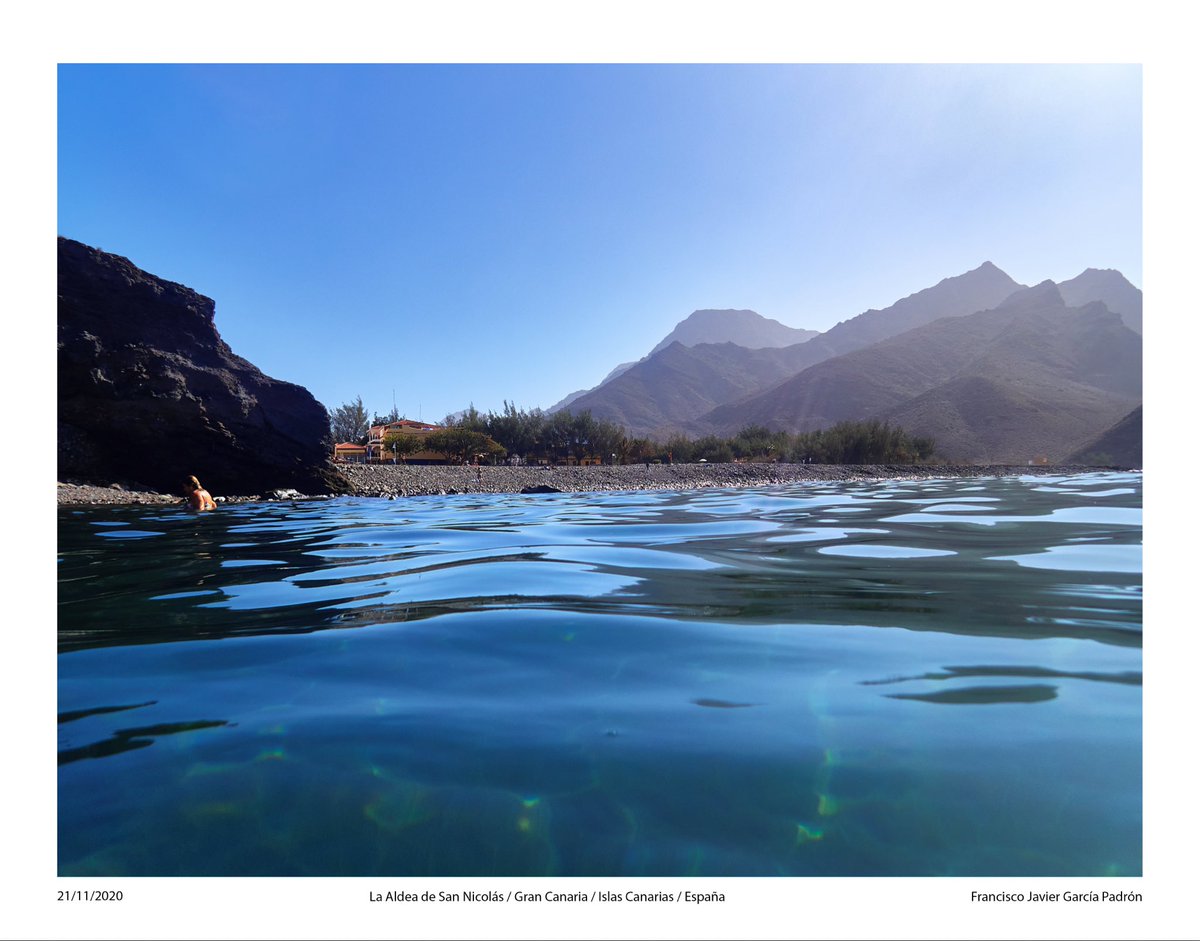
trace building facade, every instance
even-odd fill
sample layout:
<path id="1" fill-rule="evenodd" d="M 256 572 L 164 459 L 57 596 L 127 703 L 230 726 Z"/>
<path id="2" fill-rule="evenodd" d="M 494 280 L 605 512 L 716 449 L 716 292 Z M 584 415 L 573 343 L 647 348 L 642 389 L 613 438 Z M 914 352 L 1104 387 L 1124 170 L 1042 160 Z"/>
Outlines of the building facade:
<path id="1" fill-rule="evenodd" d="M 371 427 L 365 449 L 365 461 L 375 463 L 383 462 L 388 463 L 444 463 L 444 456 L 424 448 L 402 458 L 387 448 L 387 440 L 390 436 L 403 435 L 423 438 L 435 432 L 443 430 L 441 426 L 408 419 L 401 420 Z"/>

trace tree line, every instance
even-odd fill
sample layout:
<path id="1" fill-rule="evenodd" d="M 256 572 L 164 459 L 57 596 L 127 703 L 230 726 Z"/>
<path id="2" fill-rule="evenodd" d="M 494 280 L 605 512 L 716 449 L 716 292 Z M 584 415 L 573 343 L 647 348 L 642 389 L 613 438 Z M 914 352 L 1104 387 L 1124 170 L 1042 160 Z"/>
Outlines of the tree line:
<path id="1" fill-rule="evenodd" d="M 594 417 L 589 409 L 575 414 L 565 409 L 550 414 L 540 409 L 524 410 L 506 401 L 501 412 L 482 413 L 473 407 L 445 419 L 441 430 L 425 435 L 388 435 L 384 445 L 401 459 L 424 448 L 443 455 L 449 463 L 498 462 L 512 456 L 526 463 L 598 462 L 603 464 L 762 461 L 833 464 L 886 464 L 927 462 L 934 456 L 935 442 L 931 437 L 913 436 L 900 428 L 878 420 L 842 422 L 825 429 L 799 433 L 773 431 L 761 425 L 748 426 L 729 439 L 711 435 L 693 439 L 680 433 L 660 442 L 646 437 L 630 437 L 621 425 Z M 360 397 L 328 413 L 335 441 L 365 443 L 371 426 L 401 420 L 398 413 L 368 417 Z"/>

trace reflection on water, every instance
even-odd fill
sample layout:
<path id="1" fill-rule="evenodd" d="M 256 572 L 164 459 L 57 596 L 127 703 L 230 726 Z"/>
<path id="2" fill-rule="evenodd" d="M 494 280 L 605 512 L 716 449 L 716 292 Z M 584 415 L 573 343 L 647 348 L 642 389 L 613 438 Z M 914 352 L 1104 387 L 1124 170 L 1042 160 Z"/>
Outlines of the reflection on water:
<path id="1" fill-rule="evenodd" d="M 60 765 L 81 759 L 103 757 L 153 744 L 156 737 L 207 728 L 219 727 L 228 724 L 223 721 L 191 721 L 115 730 L 110 738 L 80 747 L 61 749 L 58 753 L 58 761 Z"/>
<path id="2" fill-rule="evenodd" d="M 1038 702 L 1055 698 L 1057 694 L 1057 687 L 1045 684 L 1027 684 L 1015 686 L 974 686 L 923 693 L 888 693 L 889 698 L 898 699 L 920 700 L 927 702 L 951 704 L 972 704 Z"/>
<path id="3" fill-rule="evenodd" d="M 796 485 L 741 491 L 459 496 L 230 506 L 200 517 L 171 508 L 63 508 L 59 526 L 59 863 L 62 874 L 778 874 L 787 875 L 1136 874 L 1141 872 L 1141 476 L 1099 474 L 1066 477 Z"/>

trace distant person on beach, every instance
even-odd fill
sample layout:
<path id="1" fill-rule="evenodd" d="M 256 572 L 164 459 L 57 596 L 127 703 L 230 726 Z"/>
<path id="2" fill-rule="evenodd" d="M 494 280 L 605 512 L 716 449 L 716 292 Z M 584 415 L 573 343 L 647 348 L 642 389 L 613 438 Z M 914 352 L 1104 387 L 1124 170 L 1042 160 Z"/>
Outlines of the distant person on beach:
<path id="1" fill-rule="evenodd" d="M 216 504 L 209 492 L 203 488 L 195 476 L 189 476 L 185 482 L 184 487 L 188 502 L 191 508 L 198 511 L 216 509 Z"/>

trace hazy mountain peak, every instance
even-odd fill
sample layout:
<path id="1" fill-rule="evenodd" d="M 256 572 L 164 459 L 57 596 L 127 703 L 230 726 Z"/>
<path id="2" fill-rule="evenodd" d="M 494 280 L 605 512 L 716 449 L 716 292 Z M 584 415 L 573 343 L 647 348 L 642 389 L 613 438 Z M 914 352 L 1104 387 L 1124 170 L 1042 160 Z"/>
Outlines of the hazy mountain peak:
<path id="1" fill-rule="evenodd" d="M 606 386 L 633 367 L 675 344 L 679 344 L 681 349 L 700 345 L 729 343 L 748 349 L 767 349 L 784 348 L 805 342 L 818 335 L 818 331 L 789 327 L 779 322 L 762 316 L 751 310 L 719 309 L 703 309 L 695 311 L 681 322 L 642 359 L 618 365 L 594 387 L 571 393 L 547 409 L 551 413 L 571 406 L 579 399 Z"/>
<path id="2" fill-rule="evenodd" d="M 1117 280 L 1126 283 L 1130 283 L 1118 269 L 1088 267 L 1078 276 L 1072 281 L 1077 281 L 1085 278 L 1089 279 L 1102 278 Z"/>
<path id="3" fill-rule="evenodd" d="M 996 277 L 1009 278 L 1006 272 L 989 260 L 986 260 L 975 268 L 956 276 L 952 276 L 942 279 L 943 282 L 962 280 L 968 281 L 983 278 L 991 279 Z"/>
<path id="4" fill-rule="evenodd" d="M 1102 301 L 1108 309 L 1118 314 L 1129 328 L 1140 334 L 1142 329 L 1142 292 L 1127 280 L 1121 272 L 1115 269 L 1086 268 L 1079 276 L 1059 284 L 1059 288 L 1068 306 L 1079 307 L 1093 301 Z"/>
<path id="5" fill-rule="evenodd" d="M 934 285 L 908 295 L 883 310 L 873 309 L 841 322 L 822 335 L 815 343 L 827 345 L 831 354 L 849 352 L 947 316 L 962 316 L 995 307 L 1017 290 L 1024 287 L 988 260 L 976 268 L 958 275 L 944 278 Z"/>
<path id="6" fill-rule="evenodd" d="M 1052 280 L 1048 279 L 1031 287 L 1021 289 L 1013 293 L 1000 304 L 998 309 L 1013 310 L 1029 310 L 1042 309 L 1048 307 L 1065 307 L 1066 303 L 1057 284 Z"/>
<path id="7" fill-rule="evenodd" d="M 1065 298 L 1071 295 L 1087 295 L 1085 300 L 1105 299 L 1096 295 L 1100 292 L 1109 291 L 1119 291 L 1140 298 L 1141 292 L 1119 270 L 1110 269 L 1087 268 L 1074 278 L 1060 283 L 1059 287 L 1063 292 Z"/>
<path id="8" fill-rule="evenodd" d="M 935 289 L 939 286 L 952 283 L 967 283 L 975 281 L 1000 279 L 1012 281 L 1009 275 L 990 261 L 985 261 L 976 267 L 960 274 L 943 278 L 934 286 L 915 293 L 914 297 Z"/>
<path id="9" fill-rule="evenodd" d="M 703 309 L 695 311 L 677 324 L 671 332 L 651 350 L 650 356 L 677 341 L 686 347 L 709 343 L 730 342 L 749 349 L 776 348 L 789 346 L 806 341 L 817 335 L 817 331 L 789 327 L 775 320 L 764 317 L 752 310 L 725 309 Z"/>

